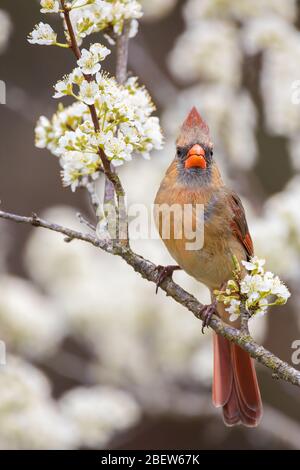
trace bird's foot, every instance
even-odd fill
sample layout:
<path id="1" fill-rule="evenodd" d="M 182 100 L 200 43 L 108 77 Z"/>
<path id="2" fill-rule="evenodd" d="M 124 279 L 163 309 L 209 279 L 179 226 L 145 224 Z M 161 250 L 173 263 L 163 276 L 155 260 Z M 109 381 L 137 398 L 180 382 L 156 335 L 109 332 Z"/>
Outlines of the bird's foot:
<path id="1" fill-rule="evenodd" d="M 156 269 L 158 272 L 158 278 L 156 284 L 156 295 L 158 291 L 158 289 L 164 280 L 168 278 L 172 278 L 173 271 L 180 270 L 182 269 L 177 265 L 171 265 L 163 266 L 159 265 Z"/>
<path id="2" fill-rule="evenodd" d="M 207 305 L 204 305 L 200 310 L 200 314 L 203 322 L 202 325 L 202 332 L 204 335 L 204 331 L 206 327 L 208 327 L 210 322 L 213 315 L 214 314 L 218 315 L 217 310 L 217 302 L 215 299 L 211 304 Z"/>

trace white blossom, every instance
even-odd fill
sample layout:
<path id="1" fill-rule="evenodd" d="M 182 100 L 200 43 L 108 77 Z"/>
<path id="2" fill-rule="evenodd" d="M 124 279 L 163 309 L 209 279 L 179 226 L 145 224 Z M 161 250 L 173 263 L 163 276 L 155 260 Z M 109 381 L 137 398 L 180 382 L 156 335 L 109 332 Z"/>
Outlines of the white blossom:
<path id="1" fill-rule="evenodd" d="M 256 249 L 257 255 L 266 257 L 269 268 L 275 272 L 289 280 L 297 280 L 300 274 L 300 248 L 299 244 L 300 230 L 299 212 L 300 196 L 300 186 L 299 177 L 295 176 L 283 190 L 270 197 L 264 204 L 261 216 L 251 221 L 251 228 Z M 272 233 L 272 237 L 266 237 L 265 233 Z"/>
<path id="2" fill-rule="evenodd" d="M 65 327 L 63 319 L 52 303 L 47 298 L 40 295 L 33 285 L 29 282 L 13 276 L 2 275 L 0 279 L 0 326 L 2 338 L 11 349 L 22 353 L 29 357 L 40 357 L 48 355 L 56 351 L 65 333 Z"/>
<path id="3" fill-rule="evenodd" d="M 40 1 L 41 7 L 41 12 L 44 13 L 58 13 L 60 8 L 60 5 L 59 0 L 42 0 Z"/>
<path id="4" fill-rule="evenodd" d="M 39 24 L 35 26 L 34 30 L 29 34 L 28 38 L 28 42 L 32 44 L 47 45 L 55 45 L 57 40 L 57 35 L 49 24 L 47 24 L 40 22 Z"/>
<path id="5" fill-rule="evenodd" d="M 53 96 L 55 99 L 60 98 L 66 95 L 72 95 L 73 89 L 72 83 L 69 78 L 69 76 L 66 76 L 64 79 L 57 82 L 54 87 L 55 91 L 55 93 Z"/>
<path id="6" fill-rule="evenodd" d="M 240 84 L 241 74 L 241 54 L 237 38 L 237 30 L 231 25 L 227 23 L 215 20 L 209 21 L 200 21 L 189 28 L 178 38 L 176 44 L 169 57 L 169 63 L 172 73 L 182 81 L 188 83 L 194 80 L 199 79 L 220 82 L 235 86 Z"/>
<path id="7" fill-rule="evenodd" d="M 125 430 L 137 423 L 140 417 L 140 411 L 137 404 L 130 395 L 123 391 L 108 387 L 94 386 L 96 387 L 88 388 L 79 387 L 65 394 L 60 401 L 60 408 L 63 415 L 67 417 L 76 428 L 78 434 L 83 445 L 89 447 L 103 448 L 106 443 L 111 439 L 116 432 Z"/>
<path id="8" fill-rule="evenodd" d="M 97 56 L 99 61 L 103 61 L 111 52 L 108 48 L 99 43 L 93 43 L 90 48 L 90 52 L 96 56 Z"/>
<path id="9" fill-rule="evenodd" d="M 49 120 L 44 116 L 41 116 L 38 121 L 35 130 L 35 143 L 36 147 L 40 148 L 44 148 L 47 146 L 48 142 L 48 134 L 51 130 L 51 124 Z"/>
<path id="10" fill-rule="evenodd" d="M 99 89 L 96 82 L 94 81 L 88 82 L 90 81 L 85 80 L 81 83 L 79 93 L 79 97 L 85 104 L 89 105 L 93 105 L 95 102 Z"/>
<path id="11" fill-rule="evenodd" d="M 269 0 L 200 0 L 188 0 L 188 1 L 185 7 L 185 18 L 187 22 L 193 22 L 203 18 L 220 18 L 230 20 L 236 20 L 244 22 L 252 18 L 268 17 L 271 14 L 275 14 L 291 22 L 295 20 L 297 12 L 296 4 L 296 0 Z"/>
<path id="12" fill-rule="evenodd" d="M 118 165 L 118 160 L 122 161 L 123 160 L 131 160 L 132 146 L 131 144 L 126 144 L 123 134 L 120 131 L 115 138 L 111 130 L 107 133 L 102 136 L 100 134 L 99 143 L 103 145 L 105 153 L 109 159 L 111 159 L 114 165 Z"/>
<path id="13" fill-rule="evenodd" d="M 143 9 L 144 15 L 143 19 L 146 21 L 154 21 L 169 14 L 174 7 L 176 6 L 177 0 L 163 0 L 165 1 L 157 0 L 140 0 Z"/>
<path id="14" fill-rule="evenodd" d="M 240 300 L 235 299 L 231 299 L 230 302 L 229 307 L 225 308 L 225 309 L 230 315 L 229 320 L 233 322 L 237 320 L 239 318 L 240 312 L 240 304 L 241 304 Z"/>
<path id="15" fill-rule="evenodd" d="M 294 27 L 283 19 L 274 15 L 275 16 L 260 17 L 248 22 L 243 29 L 242 34 L 244 47 L 247 53 L 252 54 L 256 54 L 267 49 L 281 49 L 287 47 L 290 42 L 295 36 L 296 31 Z"/>
<path id="16" fill-rule="evenodd" d="M 24 449 L 70 449 L 75 448 L 80 444 L 76 431 L 66 418 L 62 417 L 50 393 L 50 387 L 45 375 L 34 366 L 15 356 L 8 355 L 6 367 L 1 368 L 0 381 L 0 448 L 17 450 Z"/>
<path id="17" fill-rule="evenodd" d="M 80 67 L 78 67 L 74 69 L 73 70 L 69 76 L 69 81 L 75 84 L 75 85 L 80 86 L 81 84 L 84 80 L 84 76 Z"/>
<path id="18" fill-rule="evenodd" d="M 264 270 L 263 266 L 264 266 L 266 261 L 264 259 L 260 259 L 256 256 L 255 256 L 251 258 L 251 261 L 242 261 L 242 263 L 245 267 L 247 270 L 252 272 L 255 271 L 255 273 L 260 274 L 262 274 Z"/>
<path id="19" fill-rule="evenodd" d="M 98 154 L 90 153 L 84 153 L 76 151 L 70 151 L 61 156 L 62 173 L 62 177 L 64 186 L 70 186 L 73 192 L 77 188 L 82 178 L 90 176 L 95 180 L 98 176 L 98 172 L 100 161 Z"/>
<path id="20" fill-rule="evenodd" d="M 82 49 L 81 57 L 77 62 L 78 66 L 80 67 L 82 72 L 87 75 L 91 75 L 95 74 L 100 70 L 101 66 L 99 62 L 98 56 L 85 49 Z"/>

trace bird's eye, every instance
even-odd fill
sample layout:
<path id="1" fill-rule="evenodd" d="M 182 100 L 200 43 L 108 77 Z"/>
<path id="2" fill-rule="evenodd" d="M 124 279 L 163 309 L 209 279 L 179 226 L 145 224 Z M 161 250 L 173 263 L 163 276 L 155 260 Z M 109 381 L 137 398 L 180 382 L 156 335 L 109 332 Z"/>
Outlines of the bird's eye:
<path id="1" fill-rule="evenodd" d="M 211 150 L 210 153 L 211 156 L 213 156 L 213 150 Z"/>
<path id="2" fill-rule="evenodd" d="M 181 149 L 177 149 L 177 157 L 180 157 L 182 152 Z"/>

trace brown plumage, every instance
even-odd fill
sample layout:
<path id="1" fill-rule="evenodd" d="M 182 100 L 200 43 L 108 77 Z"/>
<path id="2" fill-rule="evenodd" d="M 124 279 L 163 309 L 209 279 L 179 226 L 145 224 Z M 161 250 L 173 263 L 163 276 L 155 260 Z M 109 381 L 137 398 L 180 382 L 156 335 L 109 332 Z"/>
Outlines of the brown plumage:
<path id="1" fill-rule="evenodd" d="M 233 265 L 232 258 L 233 253 L 239 261 L 249 259 L 253 254 L 253 244 L 250 236 L 243 206 L 237 194 L 225 186 L 212 155 L 212 146 L 208 127 L 194 107 L 184 122 L 177 140 L 177 152 L 163 179 L 155 200 L 155 220 L 162 237 L 163 216 L 158 209 L 163 205 L 179 204 L 182 208 L 185 204 L 191 204 L 193 208 L 193 227 L 196 227 L 196 204 L 204 204 L 204 241 L 202 249 L 192 250 L 187 249 L 188 240 L 185 235 L 176 239 L 174 235 L 176 227 L 175 219 L 171 217 L 171 226 L 170 237 L 163 240 L 169 252 L 183 270 L 209 288 L 213 296 L 213 289 L 219 289 L 228 280 L 232 278 Z M 255 371 L 252 359 L 239 347 L 230 343 L 222 337 L 214 335 L 214 362 L 213 403 L 217 406 L 222 406 L 225 424 L 230 425 L 241 423 L 247 426 L 257 426 L 262 414 L 262 405 Z M 229 315 L 225 310 L 224 305 L 219 303 L 216 308 L 223 321 L 228 322 Z M 180 220 L 176 225 L 184 223 Z"/>

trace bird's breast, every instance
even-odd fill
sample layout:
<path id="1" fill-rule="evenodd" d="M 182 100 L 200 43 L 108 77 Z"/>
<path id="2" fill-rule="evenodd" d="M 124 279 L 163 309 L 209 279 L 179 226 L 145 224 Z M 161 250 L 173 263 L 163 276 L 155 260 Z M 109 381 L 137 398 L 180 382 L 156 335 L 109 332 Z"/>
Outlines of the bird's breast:
<path id="1" fill-rule="evenodd" d="M 240 245 L 235 239 L 230 229 L 230 220 L 226 218 L 228 211 L 223 207 L 222 198 L 218 191 L 200 188 L 196 191 L 178 186 L 167 181 L 163 182 L 155 200 L 155 221 L 161 237 L 171 255 L 182 269 L 192 276 L 212 289 L 218 288 L 231 277 L 233 268 L 232 253 L 242 259 L 244 254 Z M 191 243 L 191 234 L 186 232 L 186 219 L 182 218 L 176 218 L 170 208 L 177 206 L 184 215 L 186 206 L 191 206 L 191 216 L 190 226 L 197 239 L 201 242 L 201 246 Z M 203 205 L 203 209 L 201 221 L 199 221 L 199 213 L 196 209 L 196 204 Z M 165 206 L 166 213 L 160 209 Z M 169 233 L 165 228 L 169 225 Z"/>

